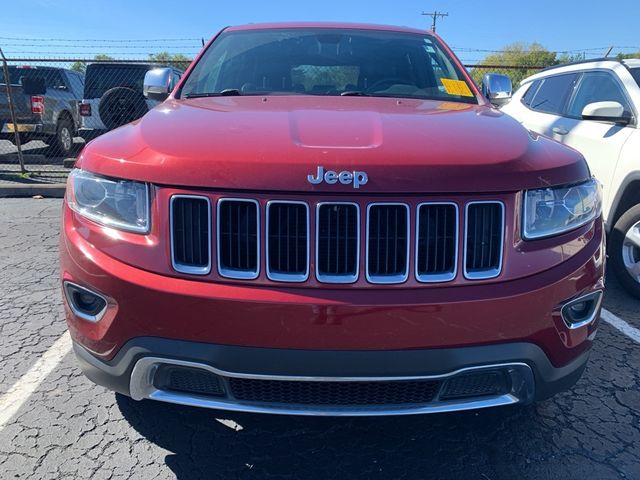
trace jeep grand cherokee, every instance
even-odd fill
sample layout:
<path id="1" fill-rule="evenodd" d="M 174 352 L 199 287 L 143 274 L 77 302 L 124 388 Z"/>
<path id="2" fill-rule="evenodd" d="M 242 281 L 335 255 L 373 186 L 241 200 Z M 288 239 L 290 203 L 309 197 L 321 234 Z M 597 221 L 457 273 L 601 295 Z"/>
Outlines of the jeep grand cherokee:
<path id="1" fill-rule="evenodd" d="M 166 100 L 140 119 L 87 144 L 69 178 L 61 239 L 61 269 L 67 319 L 80 365 L 90 380 L 133 398 L 240 411 L 326 415 L 382 415 L 438 412 L 533 402 L 571 387 L 584 370 L 597 327 L 603 288 L 604 251 L 599 187 L 579 153 L 528 131 L 483 99 L 462 65 L 435 34 L 407 28 L 341 24 L 270 24 L 225 28 L 207 46 L 169 95 L 170 72 L 158 70 L 147 73 L 145 93 Z"/>

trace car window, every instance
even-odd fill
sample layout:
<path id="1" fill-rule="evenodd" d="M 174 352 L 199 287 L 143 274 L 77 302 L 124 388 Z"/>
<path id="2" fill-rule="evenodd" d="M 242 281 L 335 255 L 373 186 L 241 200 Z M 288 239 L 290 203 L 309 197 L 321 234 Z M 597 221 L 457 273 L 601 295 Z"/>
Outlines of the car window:
<path id="1" fill-rule="evenodd" d="M 595 72 L 585 72 L 579 81 L 576 88 L 567 110 L 567 115 L 573 117 L 580 118 L 584 107 L 591 103 L 607 101 L 613 101 L 622 104 L 626 112 L 630 111 L 628 102 L 621 88 L 614 78 L 611 73 L 601 71 Z"/>
<path id="2" fill-rule="evenodd" d="M 639 87 L 640 85 L 640 68 L 633 68 L 629 70 L 632 76 L 635 80 L 637 83 Z"/>
<path id="3" fill-rule="evenodd" d="M 142 92 L 144 79 L 146 72 L 151 68 L 147 65 L 135 65 L 91 64 L 87 67 L 85 80 L 84 95 L 84 99 L 100 98 L 107 91 L 113 88 L 120 87 L 125 87 L 130 88 L 138 92 Z"/>
<path id="4" fill-rule="evenodd" d="M 67 74 L 74 96 L 81 97 L 83 93 L 84 85 L 83 77 L 75 73 L 67 72 Z"/>
<path id="5" fill-rule="evenodd" d="M 533 84 L 530 85 L 522 98 L 522 102 L 526 105 L 529 106 L 531 105 L 531 101 L 534 97 L 542 81 L 538 80 L 531 83 Z"/>
<path id="6" fill-rule="evenodd" d="M 219 94 L 226 90 L 237 91 L 240 95 L 263 94 L 358 95 L 418 98 L 478 103 L 474 90 L 462 71 L 436 39 L 427 34 L 346 29 L 329 29 L 300 28 L 296 29 L 273 29 L 223 32 L 207 50 L 192 70 L 182 89 L 184 96 L 202 96 Z"/>
<path id="7" fill-rule="evenodd" d="M 560 115 L 566 102 L 566 100 L 570 94 L 575 81 L 578 75 L 572 73 L 548 77 L 542 80 L 540 85 L 530 102 L 529 107 L 534 110 L 542 112 L 556 114 Z"/>
<path id="8" fill-rule="evenodd" d="M 51 68 L 23 67 L 9 67 L 9 73 L 11 84 L 18 85 L 22 85 L 23 79 L 28 78 L 44 78 L 46 87 L 48 88 L 54 88 L 66 85 L 59 70 Z M 4 75 L 0 79 L 0 83 L 4 83 Z"/>
<path id="9" fill-rule="evenodd" d="M 44 70 L 44 76 L 47 88 L 57 88 L 67 86 L 60 71 L 56 70 Z"/>

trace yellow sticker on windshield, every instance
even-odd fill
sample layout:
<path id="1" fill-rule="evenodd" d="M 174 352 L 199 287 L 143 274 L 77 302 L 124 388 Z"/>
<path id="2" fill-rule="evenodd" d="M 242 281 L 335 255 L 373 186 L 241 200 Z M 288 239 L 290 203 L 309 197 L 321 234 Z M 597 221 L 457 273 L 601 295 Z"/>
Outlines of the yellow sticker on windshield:
<path id="1" fill-rule="evenodd" d="M 446 91 L 450 95 L 454 95 L 468 97 L 474 97 L 473 93 L 465 82 L 461 80 L 457 80 L 442 78 L 441 81 Z"/>

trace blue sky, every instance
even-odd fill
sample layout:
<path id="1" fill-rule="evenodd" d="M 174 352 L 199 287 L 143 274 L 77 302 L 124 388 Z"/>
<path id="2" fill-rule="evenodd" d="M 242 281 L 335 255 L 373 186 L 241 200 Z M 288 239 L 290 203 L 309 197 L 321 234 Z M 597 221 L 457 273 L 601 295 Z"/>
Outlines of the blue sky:
<path id="1" fill-rule="evenodd" d="M 92 56 L 98 53 L 110 53 L 115 57 L 144 58 L 148 54 L 163 50 L 192 54 L 198 52 L 201 37 L 208 39 L 225 25 L 282 20 L 331 20 L 393 24 L 427 28 L 432 20 L 419 13 L 436 10 L 448 12 L 450 16 L 438 22 L 438 31 L 464 62 L 471 63 L 482 58 L 486 54 L 467 50 L 478 49 L 494 50 L 514 41 L 530 42 L 537 41 L 552 50 L 586 50 L 588 56 L 602 55 L 609 45 L 640 48 L 640 0 L 614 0 L 596 7 L 595 2 L 572 0 L 542 0 L 522 2 L 484 2 L 464 0 L 402 1 L 323 0 L 318 2 L 246 0 L 235 2 L 184 0 L 177 1 L 97 0 L 9 0 L 2 2 L 0 45 L 8 56 L 46 56 L 51 57 Z M 183 41 L 141 42 L 149 39 L 192 39 Z M 124 39 L 137 39 L 135 43 L 117 42 Z M 34 40 L 12 40 L 4 37 L 16 37 Z M 62 39 L 66 41 L 39 41 L 44 39 Z"/>

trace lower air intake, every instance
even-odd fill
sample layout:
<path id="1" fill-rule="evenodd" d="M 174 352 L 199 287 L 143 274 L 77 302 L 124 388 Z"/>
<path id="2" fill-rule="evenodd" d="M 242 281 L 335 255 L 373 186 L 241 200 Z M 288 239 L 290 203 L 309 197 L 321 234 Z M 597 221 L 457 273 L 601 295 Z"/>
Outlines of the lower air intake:
<path id="1" fill-rule="evenodd" d="M 154 386 L 161 390 L 168 390 L 194 394 L 220 396 L 224 395 L 221 380 L 217 375 L 202 369 L 169 365 L 161 365 L 158 369 L 154 376 Z"/>
<path id="2" fill-rule="evenodd" d="M 508 376 L 503 371 L 485 371 L 485 372 L 471 373 L 457 376 L 447 381 L 440 396 L 441 400 L 448 400 L 471 397 L 476 397 L 498 395 L 503 394 L 508 392 L 510 388 L 510 382 Z"/>
<path id="3" fill-rule="evenodd" d="M 346 382 L 297 381 L 261 380 L 236 378 L 230 378 L 229 382 L 233 396 L 238 400 L 253 402 L 278 403 L 294 405 L 334 405 L 338 406 L 361 405 L 387 405 L 418 404 L 427 403 L 433 400 L 437 392 L 440 382 L 427 380 L 409 381 L 369 381 Z"/>

